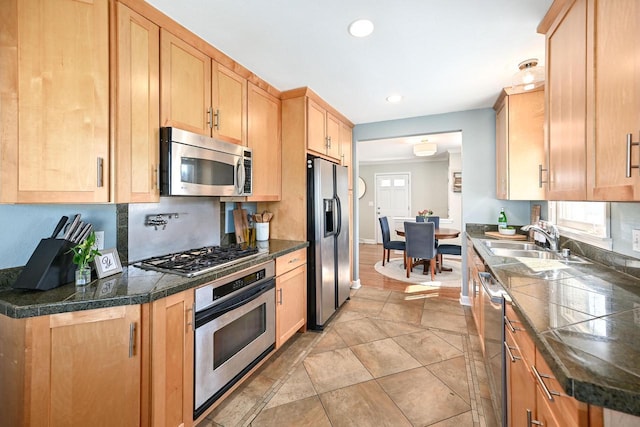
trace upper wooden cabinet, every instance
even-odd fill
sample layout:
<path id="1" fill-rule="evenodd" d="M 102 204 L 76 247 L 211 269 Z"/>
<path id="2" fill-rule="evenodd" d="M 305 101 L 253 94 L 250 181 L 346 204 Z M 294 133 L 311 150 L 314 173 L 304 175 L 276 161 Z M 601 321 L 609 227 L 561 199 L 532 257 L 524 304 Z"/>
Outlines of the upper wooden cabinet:
<path id="1" fill-rule="evenodd" d="M 0 29 L 0 38 L 3 42 L 3 53 L 0 57 L 0 85 L 3 89 L 0 111 L 3 137 L 0 146 L 0 201 L 7 203 L 109 202 L 109 13 L 108 0 L 80 2 L 71 0 L 10 0 L 3 3 L 3 20 Z"/>
<path id="2" fill-rule="evenodd" d="M 277 201 L 281 199 L 282 174 L 281 119 L 281 100 L 251 83 L 248 86 L 248 112 L 247 116 L 248 122 L 248 146 L 252 149 L 253 157 L 253 195 L 247 198 L 248 201 Z"/>
<path id="3" fill-rule="evenodd" d="M 159 27 L 122 4 L 117 3 L 117 68 L 114 87 L 117 87 L 115 112 L 116 116 L 115 124 L 117 139 L 115 165 L 115 203 L 138 202 L 157 202 L 159 198 L 159 132 Z"/>
<path id="4" fill-rule="evenodd" d="M 547 195 L 549 199 L 631 201 L 640 200 L 640 170 L 632 169 L 631 177 L 625 177 L 629 160 L 633 166 L 640 164 L 640 146 L 633 146 L 627 151 L 627 135 L 631 134 L 634 142 L 640 140 L 640 60 L 640 34 L 632 25 L 624 25 L 631 17 L 640 17 L 640 4 L 633 0 L 609 2 L 601 0 L 555 0 L 537 30 L 546 34 L 547 67 L 546 96 L 546 140 L 549 174 L 549 185 Z"/>
<path id="5" fill-rule="evenodd" d="M 511 93 L 509 89 L 503 90 L 494 107 L 496 111 L 496 193 L 498 199 L 525 200 L 542 200 L 546 195 L 541 181 L 547 176 L 542 174 L 542 169 L 545 164 L 543 131 L 544 127 L 544 93 L 542 88 L 533 91 L 521 93 Z"/>
<path id="6" fill-rule="evenodd" d="M 162 28 L 161 33 L 161 121 L 162 126 L 172 126 L 246 146 L 246 114 L 247 80 L 213 60 L 206 54 Z"/>
<path id="7" fill-rule="evenodd" d="M 341 122 L 338 118 L 319 103 L 313 99 L 307 97 L 307 118 L 308 122 L 307 137 L 307 149 L 321 155 L 326 156 L 341 162 Z"/>

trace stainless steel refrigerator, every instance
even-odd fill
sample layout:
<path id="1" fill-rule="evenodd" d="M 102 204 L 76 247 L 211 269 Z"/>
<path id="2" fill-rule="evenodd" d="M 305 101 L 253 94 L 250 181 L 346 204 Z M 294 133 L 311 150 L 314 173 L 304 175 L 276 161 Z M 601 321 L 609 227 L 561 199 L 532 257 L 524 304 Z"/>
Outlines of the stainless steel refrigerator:
<path id="1" fill-rule="evenodd" d="M 349 265 L 349 245 L 348 172 L 346 167 L 335 164 L 323 159 L 309 156 L 307 162 L 307 234 L 309 243 L 308 256 L 308 329 L 322 329 L 333 314 L 349 297 L 350 288 Z"/>

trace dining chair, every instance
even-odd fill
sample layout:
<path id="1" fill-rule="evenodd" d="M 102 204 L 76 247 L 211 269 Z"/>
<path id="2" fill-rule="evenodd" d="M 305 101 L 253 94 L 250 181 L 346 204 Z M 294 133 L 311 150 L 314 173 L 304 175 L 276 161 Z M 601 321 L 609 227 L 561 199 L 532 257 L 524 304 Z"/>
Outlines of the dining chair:
<path id="1" fill-rule="evenodd" d="M 385 266 L 385 257 L 387 262 L 389 262 L 390 252 L 393 248 L 393 250 L 405 251 L 406 245 L 404 241 L 395 240 L 391 240 L 390 235 L 390 231 L 387 216 L 378 218 L 380 223 L 383 242 L 383 254 L 382 265 Z M 404 257 L 404 265 L 406 269 L 406 257 Z"/>
<path id="2" fill-rule="evenodd" d="M 413 267 L 413 259 L 420 259 L 424 264 L 424 269 L 423 271 L 426 275 L 427 265 L 428 261 L 431 274 L 431 279 L 433 282 L 435 273 L 437 252 L 435 245 L 435 223 L 427 221 L 423 223 L 415 222 L 404 222 L 406 243 L 405 254 L 405 261 L 407 273 L 407 278 L 409 277 Z"/>
<path id="3" fill-rule="evenodd" d="M 443 255 L 461 255 L 461 246 L 453 244 L 441 244 L 437 246 L 438 252 L 438 263 L 437 261 L 439 272 L 442 272 L 443 259 Z"/>
<path id="4" fill-rule="evenodd" d="M 420 216 L 416 216 L 416 222 L 425 222 L 425 218 L 426 217 L 418 215 Z"/>

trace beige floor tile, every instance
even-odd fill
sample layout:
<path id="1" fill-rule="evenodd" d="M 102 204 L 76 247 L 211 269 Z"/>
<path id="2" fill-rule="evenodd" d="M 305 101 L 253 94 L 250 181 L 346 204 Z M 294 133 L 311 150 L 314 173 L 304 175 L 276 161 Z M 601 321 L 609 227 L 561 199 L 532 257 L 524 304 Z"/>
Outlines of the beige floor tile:
<path id="1" fill-rule="evenodd" d="M 496 415 L 490 399 L 481 398 L 486 426 L 491 427 L 498 426 Z"/>
<path id="2" fill-rule="evenodd" d="M 423 310 L 421 325 L 430 328 L 434 328 L 451 331 L 462 333 L 466 333 L 467 329 L 465 317 L 464 315 L 458 315 L 443 311 L 439 311 Z"/>
<path id="3" fill-rule="evenodd" d="M 348 311 L 354 311 L 362 313 L 369 315 L 376 315 L 382 310 L 384 303 L 383 301 L 379 301 L 371 300 L 363 298 L 354 298 L 344 303 L 341 310 Z"/>
<path id="4" fill-rule="evenodd" d="M 484 362 L 481 358 L 480 360 L 473 360 L 475 368 L 476 375 L 476 379 L 479 386 L 480 396 L 483 398 L 490 398 L 491 394 L 487 376 L 486 369 Z"/>
<path id="5" fill-rule="evenodd" d="M 406 293 L 402 292 L 391 292 L 387 301 L 388 302 L 400 304 L 406 304 L 417 305 L 424 306 L 424 300 L 428 295 L 419 293 L 411 294 Z"/>
<path id="6" fill-rule="evenodd" d="M 318 353 L 347 347 L 347 345 L 337 332 L 333 329 L 326 331 L 324 335 L 313 348 L 310 353 Z"/>
<path id="7" fill-rule="evenodd" d="M 425 300 L 424 305 L 424 309 L 430 311 L 441 311 L 453 314 L 460 315 L 464 315 L 464 308 L 458 301 L 443 299 L 430 298 Z"/>
<path id="8" fill-rule="evenodd" d="M 305 333 L 297 333 L 278 350 L 257 372 L 275 380 L 282 378 L 289 372 L 292 367 L 302 356 L 319 336 L 317 332 L 310 331 Z"/>
<path id="9" fill-rule="evenodd" d="M 350 349 L 346 348 L 326 352 L 308 355 L 304 361 L 304 366 L 317 392 L 321 393 L 339 388 L 366 381 L 371 380 L 372 376 L 353 353 Z"/>
<path id="10" fill-rule="evenodd" d="M 474 424 L 471 411 L 469 411 L 464 413 L 450 418 L 432 425 L 429 427 L 474 427 Z"/>
<path id="11" fill-rule="evenodd" d="M 466 362 L 464 356 L 459 357 L 447 360 L 427 366 L 428 370 L 435 375 L 444 383 L 457 394 L 467 403 L 470 404 L 470 390 L 466 367 Z"/>
<path id="12" fill-rule="evenodd" d="M 355 311 L 351 311 L 344 308 L 344 305 L 336 315 L 336 317 L 332 320 L 327 328 L 328 329 L 332 327 L 332 325 L 343 322 L 360 319 L 368 317 L 366 313 Z"/>
<path id="13" fill-rule="evenodd" d="M 350 346 L 387 338 L 386 334 L 376 326 L 372 319 L 366 318 L 345 322 L 334 325 L 333 330 L 336 331 L 346 344 Z"/>
<path id="14" fill-rule="evenodd" d="M 387 426 L 399 427 L 411 425 L 394 403 L 375 381 L 371 381 L 321 394 L 320 397 L 333 427 L 351 426 L 356 427 L 374 427 Z"/>
<path id="15" fill-rule="evenodd" d="M 320 400 L 316 395 L 305 399 L 263 410 L 251 423 L 251 427 L 331 427 L 331 425 Z"/>
<path id="16" fill-rule="evenodd" d="M 419 367 L 420 363 L 404 350 L 393 340 L 393 339 L 389 338 L 388 339 L 380 340 L 351 347 L 351 349 L 366 368 L 376 378 Z"/>
<path id="17" fill-rule="evenodd" d="M 455 347 L 438 336 L 433 331 L 425 330 L 420 332 L 412 334 L 395 337 L 393 339 L 410 354 L 423 365 L 427 365 L 449 359 L 461 356 L 463 353 Z"/>
<path id="18" fill-rule="evenodd" d="M 249 393 L 239 392 L 234 392 L 228 397 L 210 414 L 206 418 L 221 426 L 234 426 L 239 425 L 242 419 L 254 410 L 254 409 L 261 400 L 262 399 Z M 198 427 L 202 427 L 200 424 Z"/>
<path id="19" fill-rule="evenodd" d="M 423 311 L 419 305 L 410 305 L 404 304 L 386 303 L 381 311 L 378 315 L 378 317 L 383 319 L 419 325 Z"/>
<path id="20" fill-rule="evenodd" d="M 390 295 L 392 291 L 366 287 L 362 287 L 355 293 L 355 298 L 362 298 L 379 301 L 386 302 Z"/>
<path id="21" fill-rule="evenodd" d="M 425 368 L 418 368 L 413 370 L 403 372 L 385 377 L 377 380 L 380 385 L 396 404 L 413 425 L 429 425 L 469 411 L 472 407 L 453 392 L 441 381 Z"/>
<path id="22" fill-rule="evenodd" d="M 463 343 L 465 339 L 464 336 L 457 333 L 452 333 L 444 331 L 433 331 L 435 335 L 446 341 L 460 351 L 464 351 L 464 347 Z"/>
<path id="23" fill-rule="evenodd" d="M 424 331 L 424 329 L 416 325 L 412 325 L 402 322 L 397 322 L 388 320 L 378 319 L 372 319 L 376 326 L 382 330 L 387 336 L 392 337 L 414 333 Z"/>
<path id="24" fill-rule="evenodd" d="M 305 365 L 300 364 L 287 379 L 285 382 L 267 404 L 266 409 L 299 400 L 316 395 L 316 392 L 304 366 Z"/>

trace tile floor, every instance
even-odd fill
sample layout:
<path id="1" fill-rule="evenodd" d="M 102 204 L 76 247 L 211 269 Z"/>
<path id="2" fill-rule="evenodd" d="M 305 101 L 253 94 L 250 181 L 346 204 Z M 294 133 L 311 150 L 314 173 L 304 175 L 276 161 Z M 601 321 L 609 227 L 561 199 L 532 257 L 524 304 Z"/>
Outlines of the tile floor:
<path id="1" fill-rule="evenodd" d="M 387 288 L 367 287 L 363 281 L 363 287 L 354 291 L 335 318 L 323 332 L 298 333 L 203 421 L 197 427 L 267 426 L 496 426 L 477 334 L 469 308 L 461 306 L 453 295 L 459 294 L 459 289 L 442 296 L 443 292 L 401 291 L 402 286 Z M 367 276 L 371 284 L 376 276 Z"/>

